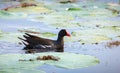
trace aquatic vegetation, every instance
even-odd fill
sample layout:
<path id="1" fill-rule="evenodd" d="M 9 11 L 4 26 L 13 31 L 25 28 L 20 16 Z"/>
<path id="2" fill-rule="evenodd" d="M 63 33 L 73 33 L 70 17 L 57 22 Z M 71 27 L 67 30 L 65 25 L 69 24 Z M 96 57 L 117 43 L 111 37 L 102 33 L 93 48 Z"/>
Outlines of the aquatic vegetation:
<path id="1" fill-rule="evenodd" d="M 46 5 L 45 3 L 45 6 L 49 9 L 54 11 L 48 14 L 44 14 L 35 16 L 31 16 L 29 20 L 37 22 L 42 22 L 48 25 L 52 26 L 56 28 L 82 28 L 82 30 L 85 26 L 85 30 L 87 25 L 88 29 L 90 26 L 90 28 L 94 28 L 94 26 L 100 25 L 101 27 L 106 26 L 119 25 L 119 20 L 112 21 L 110 20 L 104 20 L 104 19 L 112 17 L 114 17 L 117 15 L 113 15 L 111 11 L 105 8 L 110 7 L 107 4 L 103 3 L 93 2 L 87 1 L 83 2 L 69 3 L 64 4 L 58 3 L 54 3 L 58 1 L 55 1 L 53 0 L 53 2 Z M 80 20 L 75 20 L 78 19 Z M 66 0 L 65 1 L 66 3 Z"/>
<path id="2" fill-rule="evenodd" d="M 21 41 L 20 40 L 19 41 L 18 36 L 21 36 L 22 38 L 23 33 L 14 33 L 4 32 L 1 34 L 0 41 L 5 41 L 13 43 L 17 43 Z"/>
<path id="3" fill-rule="evenodd" d="M 8 12 L 1 10 L 0 11 L 0 15 L 2 16 L 3 15 L 10 16 L 13 15 Z"/>
<path id="4" fill-rule="evenodd" d="M 37 4 L 31 3 L 21 3 L 21 7 L 26 7 L 33 6 L 37 6 Z"/>
<path id="5" fill-rule="evenodd" d="M 86 67 L 93 66 L 99 63 L 99 60 L 96 58 L 92 56 L 87 55 L 83 55 L 71 53 L 65 53 L 67 52 L 61 53 L 50 52 L 48 53 L 44 53 L 28 54 L 12 54 L 0 55 L 0 71 L 2 71 L 7 70 L 7 69 L 11 71 L 15 69 L 15 70 L 19 69 L 21 70 L 22 68 L 24 72 L 24 69 L 30 70 L 29 69 L 33 70 L 36 67 L 41 66 L 45 64 L 52 65 L 58 67 L 70 69 L 73 69 Z"/>
<path id="6" fill-rule="evenodd" d="M 49 55 L 45 56 L 39 56 L 35 59 L 31 59 L 27 60 L 23 59 L 19 59 L 19 61 L 30 61 L 41 60 L 41 61 L 44 60 L 42 61 L 49 60 L 57 61 L 61 58 L 56 57 L 52 55 Z"/>
<path id="7" fill-rule="evenodd" d="M 70 38 L 66 39 L 68 38 L 65 38 L 67 42 L 68 40 L 74 42 L 79 42 L 83 44 L 83 43 L 86 44 L 99 43 L 104 42 L 108 40 L 110 40 L 112 39 L 108 37 L 103 35 L 76 35 L 78 36 L 74 36 L 69 39 Z"/>
<path id="8" fill-rule="evenodd" d="M 10 4 L 2 9 L 2 10 L 6 11 L 10 13 L 15 13 L 19 14 L 17 13 L 28 14 L 36 14 L 45 13 L 49 13 L 53 11 L 49 9 L 44 6 L 44 4 L 39 2 L 39 3 L 35 1 L 22 0 L 21 2 L 11 2 L 11 4 Z"/>
<path id="9" fill-rule="evenodd" d="M 39 2 L 33 3 L 28 3 L 28 1 L 34 1 L 32 0 L 22 0 L 21 4 L 16 7 L 12 7 L 1 10 L 0 11 L 1 26 L 0 27 L 3 30 L 8 31 L 10 32 L 5 32 L 0 30 L 0 41 L 0 54 L 4 54 L 5 55 L 0 55 L 0 73 L 18 73 L 16 72 L 23 73 L 44 73 L 46 72 L 37 69 L 38 67 L 42 67 L 47 69 L 44 70 L 49 70 L 49 69 L 43 66 L 44 65 L 50 65 L 61 68 L 70 69 L 75 69 L 75 73 L 76 72 L 76 68 L 81 68 L 93 66 L 99 64 L 99 60 L 94 56 L 98 56 L 102 62 L 95 69 L 101 70 L 100 72 L 104 71 L 106 67 L 106 65 L 110 67 L 107 67 L 108 71 L 112 69 L 113 69 L 114 72 L 114 66 L 116 66 L 111 64 L 115 62 L 116 59 L 118 62 L 115 63 L 118 67 L 120 66 L 116 63 L 119 63 L 119 58 L 119 57 L 115 56 L 119 54 L 120 36 L 120 21 L 119 17 L 120 13 L 120 6 L 112 6 L 105 3 L 97 2 L 94 1 L 96 0 L 82 0 L 74 2 L 71 2 L 75 0 L 59 0 L 61 1 L 55 0 L 34 0 Z M 65 40 L 65 52 L 63 53 L 48 52 L 46 53 L 35 53 L 34 50 L 29 50 L 28 53 L 34 53 L 32 54 L 5 54 L 8 53 L 12 53 L 17 51 L 17 53 L 21 53 L 18 49 L 19 47 L 20 51 L 23 47 L 20 42 L 22 42 L 17 38 L 27 33 L 35 35 L 46 38 L 51 38 L 55 39 L 57 34 L 55 32 L 63 28 L 68 30 L 70 31 L 72 36 L 69 38 L 64 38 Z M 16 26 L 19 20 L 18 18 L 25 18 L 20 20 L 20 21 L 24 21 L 19 23 L 19 26 Z M 115 47 L 114 51 L 111 49 L 106 49 L 105 50 L 106 44 L 108 48 Z M 14 20 L 7 20 L 1 19 L 4 18 L 10 18 L 10 19 L 14 18 Z M 2 20 L 4 20 L 3 24 L 7 25 L 7 27 L 2 27 Z M 88 55 L 74 54 L 77 52 L 78 53 L 86 54 Z M 13 29 L 14 23 L 17 28 Z M 31 25 L 35 26 L 34 27 L 29 29 L 29 28 L 29 26 L 32 27 Z M 90 54 L 95 55 L 93 56 L 89 56 L 88 54 Z M 111 56 L 113 56 L 116 58 L 111 59 Z M 18 43 L 21 45 L 17 45 L 13 43 Z M 75 52 L 75 53 L 65 53 L 67 52 Z M 20 28 L 25 28 L 23 27 L 28 28 L 28 29 L 22 29 Z M 14 2 L 9 4 L 14 5 Z M 84 70 L 79 70 L 80 72 Z M 11 46 L 12 43 L 12 48 Z"/>
<path id="10" fill-rule="evenodd" d="M 21 12 L 15 13 L 9 12 L 1 10 L 0 11 L 0 18 L 9 18 L 7 19 L 16 18 L 24 18 L 28 15 L 27 14 L 19 13 Z"/>
<path id="11" fill-rule="evenodd" d="M 30 14 L 45 13 L 48 13 L 53 11 L 51 10 L 50 10 L 43 5 L 44 4 L 39 3 L 39 4 L 34 5 L 36 6 L 26 6 L 26 8 L 24 3 L 24 6 L 15 8 L 8 8 L 10 9 L 6 11 L 10 12 L 18 12 Z M 27 4 L 26 3 L 26 5 L 27 5 Z"/>
<path id="12" fill-rule="evenodd" d="M 66 22 L 71 20 L 75 20 L 74 19 L 72 16 L 64 15 L 65 14 L 61 15 L 53 13 L 51 14 L 43 15 L 32 17 L 31 18 L 33 21 L 42 22 L 50 24 L 60 22 Z"/>
<path id="13" fill-rule="evenodd" d="M 56 36 L 56 34 L 48 32 L 44 32 L 43 31 L 42 36 L 47 37 L 52 37 Z"/>
<path id="14" fill-rule="evenodd" d="M 49 12 L 51 11 L 44 7 L 28 7 L 26 8 L 20 8 L 16 9 L 15 7 L 15 9 L 13 8 L 9 9 L 9 12 L 21 12 L 30 14 L 31 13 L 40 13 Z"/>
<path id="15" fill-rule="evenodd" d="M 106 9 L 110 10 L 110 12 L 111 10 L 113 14 L 117 16 L 118 15 L 120 14 L 120 5 L 116 4 L 110 4 L 109 2 L 108 6 L 109 5 Z"/>
<path id="16" fill-rule="evenodd" d="M 71 11 L 77 11 L 82 9 L 79 8 L 69 8 L 66 10 Z"/>
<path id="17" fill-rule="evenodd" d="M 82 43 L 96 43 L 97 42 L 98 43 L 103 42 L 107 40 L 111 40 L 112 37 L 113 39 L 113 35 L 115 36 L 120 33 L 112 30 L 107 29 L 109 30 L 105 29 L 88 29 L 90 30 L 87 29 L 85 30 L 81 30 L 72 32 L 72 37 L 70 38 L 66 38 L 66 42 L 67 40 L 72 41 L 78 41 Z M 106 31 L 106 32 L 105 33 L 105 31 Z"/>
<path id="18" fill-rule="evenodd" d="M 17 72 L 22 73 L 28 73 L 26 72 L 33 73 L 46 73 L 44 71 L 31 69 L 2 69 L 1 71 L 0 69 L 0 73 L 19 73 Z"/>
<path id="19" fill-rule="evenodd" d="M 15 33 L 16 32 L 8 32 L 0 31 L 0 41 L 5 41 L 13 43 L 19 43 L 21 41 L 17 38 L 19 37 L 22 37 L 24 33 L 28 33 L 36 35 L 42 37 L 48 37 L 48 38 L 56 36 L 56 34 L 49 32 L 40 32 L 39 30 L 35 29 L 25 29 L 21 30 L 17 30 L 20 31 Z"/>
<path id="20" fill-rule="evenodd" d="M 107 45 L 108 47 L 119 46 L 120 45 L 120 41 L 114 41 L 112 42 L 108 42 Z"/>
<path id="21" fill-rule="evenodd" d="M 27 33 L 34 34 L 38 36 L 47 37 L 53 37 L 57 35 L 51 32 L 42 32 L 44 31 L 37 29 L 31 28 L 29 29 L 19 29 L 18 31 L 23 33 Z"/>
<path id="22" fill-rule="evenodd" d="M 77 1 L 75 0 L 60 0 L 60 3 L 64 4 L 69 3 L 73 3 Z"/>
<path id="23" fill-rule="evenodd" d="M 65 14 L 65 13 L 69 15 L 77 16 L 81 18 L 86 18 L 90 17 L 97 18 L 101 18 L 114 17 L 114 16 L 111 11 L 110 11 L 107 9 L 105 8 L 109 6 L 108 5 L 104 3 L 94 2 L 88 1 L 84 1 L 86 2 L 76 2 L 75 4 L 73 3 L 69 3 L 65 4 L 53 3 L 45 6 L 48 7 L 50 9 L 59 11 L 60 12 Z"/>
<path id="24" fill-rule="evenodd" d="M 119 26 L 118 26 L 120 22 L 118 21 L 120 20 L 113 20 L 115 21 L 107 20 L 103 20 L 106 18 L 110 17 L 114 17 L 114 16 L 110 10 L 106 9 L 106 7 L 110 7 L 107 4 L 103 3 L 100 4 L 96 2 L 78 2 L 74 4 L 75 3 L 70 3 L 62 4 L 58 2 L 59 3 L 54 3 L 54 0 L 53 3 L 47 4 L 49 5 L 38 3 L 37 6 L 33 6 L 23 7 L 13 8 L 13 13 L 15 9 L 15 13 L 17 10 L 20 11 L 23 9 L 22 11 L 25 11 L 32 12 L 32 11 L 28 11 L 31 10 L 32 8 L 33 12 L 34 15 L 34 9 L 37 10 L 38 13 L 40 13 L 45 10 L 45 12 L 47 12 L 46 9 L 50 10 L 50 13 L 47 14 L 42 14 L 30 16 L 28 19 L 29 20 L 37 22 L 42 22 L 53 27 L 58 28 L 65 28 L 76 29 L 74 28 L 83 29 L 77 32 L 75 31 L 72 32 L 76 33 L 76 36 L 73 35 L 70 39 L 66 39 L 66 41 L 69 40 L 74 41 L 78 41 L 84 43 L 89 41 L 89 43 L 96 43 L 102 42 L 106 40 L 110 40 L 114 37 L 118 36 L 119 32 Z M 25 32 L 35 34 L 37 34 L 44 37 L 53 37 L 57 34 L 46 32 L 40 32 L 35 30 L 35 31 L 28 30 L 24 29 L 26 30 L 18 30 L 21 32 Z M 84 20 L 76 20 L 76 18 L 81 19 L 87 19 L 83 21 Z M 39 8 L 43 8 L 40 12 L 39 12 Z M 8 11 L 12 11 L 12 7 L 11 9 Z M 28 10 L 27 9 L 25 8 L 28 8 Z M 68 10 L 65 9 L 67 8 Z M 89 18 L 90 16 L 90 20 Z M 115 26 L 117 27 L 114 27 Z M 87 34 L 84 34 L 85 33 Z"/>
<path id="25" fill-rule="evenodd" d="M 31 2 L 32 3 L 27 2 L 23 3 L 22 2 L 17 4 L 17 3 L 16 1 L 15 5 L 7 6 L 1 10 L 7 11 L 12 8 L 23 7 L 36 6 L 38 6 L 36 4 Z M 13 2 L 12 1 L 12 3 L 13 3 Z"/>

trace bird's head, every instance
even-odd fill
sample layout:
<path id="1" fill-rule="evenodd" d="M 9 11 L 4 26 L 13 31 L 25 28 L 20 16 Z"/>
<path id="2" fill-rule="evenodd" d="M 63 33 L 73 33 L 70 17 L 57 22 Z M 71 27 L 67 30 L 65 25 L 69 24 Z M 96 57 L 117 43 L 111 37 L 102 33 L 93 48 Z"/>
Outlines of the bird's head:
<path id="1" fill-rule="evenodd" d="M 59 36 L 64 37 L 65 36 L 69 36 L 70 37 L 71 36 L 69 32 L 65 29 L 61 29 L 58 35 Z"/>

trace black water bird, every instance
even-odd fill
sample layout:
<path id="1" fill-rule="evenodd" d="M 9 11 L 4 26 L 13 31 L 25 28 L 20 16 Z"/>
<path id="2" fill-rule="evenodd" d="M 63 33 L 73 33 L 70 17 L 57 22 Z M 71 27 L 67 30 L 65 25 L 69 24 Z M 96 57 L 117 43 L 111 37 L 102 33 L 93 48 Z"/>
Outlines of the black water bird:
<path id="1" fill-rule="evenodd" d="M 22 40 L 23 44 L 25 45 L 24 49 L 27 50 L 29 50 L 30 53 L 31 49 L 33 52 L 33 50 L 37 52 L 47 52 L 51 51 L 58 52 L 63 52 L 64 50 L 64 38 L 63 40 L 64 36 L 70 36 L 70 34 L 64 29 L 63 29 L 59 31 L 57 40 L 53 40 L 45 38 L 43 38 L 33 35 L 26 33 L 24 33 L 26 34 L 22 36 L 26 39 L 24 39 L 19 37 L 18 38 Z"/>

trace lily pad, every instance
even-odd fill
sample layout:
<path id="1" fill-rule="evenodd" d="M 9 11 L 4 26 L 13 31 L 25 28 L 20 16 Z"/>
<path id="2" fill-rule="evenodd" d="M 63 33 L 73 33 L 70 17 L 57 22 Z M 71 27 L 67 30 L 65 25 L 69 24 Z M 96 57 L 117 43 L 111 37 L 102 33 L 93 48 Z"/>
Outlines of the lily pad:
<path id="1" fill-rule="evenodd" d="M 53 4 L 49 4 L 45 6 L 50 9 L 57 11 L 55 10 L 60 11 L 65 11 L 67 7 L 68 8 L 71 8 L 69 7 L 75 8 L 74 4 L 69 4 L 71 3 L 65 4 L 55 3 L 51 3 Z"/>
<path id="2" fill-rule="evenodd" d="M 7 11 L 10 12 L 21 12 L 29 14 L 33 14 L 42 13 L 48 13 L 53 11 L 49 9 L 44 6 L 44 5 L 40 3 L 38 4 L 37 5 L 37 6 L 23 7 L 24 8 L 20 7 L 16 8 L 11 8 Z"/>
<path id="3" fill-rule="evenodd" d="M 18 12 L 19 13 L 14 13 L 1 10 L 0 11 L 0 18 L 23 18 L 27 17 L 27 14 Z"/>
<path id="4" fill-rule="evenodd" d="M 79 28 L 81 26 L 80 23 L 76 22 L 68 21 L 70 22 L 59 22 L 51 24 L 53 26 L 57 28 L 57 27 L 62 28 Z"/>
<path id="5" fill-rule="evenodd" d="M 5 41 L 15 43 L 17 43 L 21 41 L 17 38 L 19 37 L 22 37 L 23 33 L 12 33 L 6 32 L 2 32 L 0 35 L 0 39 L 1 41 Z"/>
<path id="6" fill-rule="evenodd" d="M 26 54 L 28 55 L 22 54 L 7 54 L 5 55 L 1 55 L 0 59 L 1 61 L 0 62 L 3 64 L 0 64 L 1 68 L 0 66 L 0 69 L 21 69 L 19 68 L 24 69 L 22 68 L 29 69 L 34 68 L 34 67 L 43 65 L 43 63 L 41 60 L 40 62 L 36 61 L 32 62 L 34 61 L 30 62 L 32 61 L 27 61 L 23 62 L 18 60 L 23 59 L 29 60 L 27 59 L 32 58 L 36 57 L 35 56 L 31 54 Z"/>
<path id="7" fill-rule="evenodd" d="M 75 18 L 70 15 L 69 16 L 65 14 L 61 14 L 60 16 L 60 14 L 55 12 L 55 13 L 44 15 L 37 16 L 33 17 L 30 17 L 31 22 L 32 21 L 39 22 L 44 22 L 45 24 L 49 24 L 53 26 L 54 27 L 62 27 L 69 28 L 78 27 L 79 26 L 76 22 L 72 22 L 74 19 Z"/>
<path id="8" fill-rule="evenodd" d="M 21 29 L 23 30 L 20 29 L 17 31 L 21 32 L 33 34 L 41 37 L 53 37 L 57 35 L 51 32 L 40 32 L 43 30 L 40 30 L 32 28 L 33 29 Z"/>
<path id="9" fill-rule="evenodd" d="M 46 23 L 51 24 L 59 22 L 63 22 L 72 20 L 75 19 L 71 16 L 65 15 L 53 14 L 54 13 L 51 14 L 43 15 L 31 17 L 32 22 L 33 21 L 42 22 Z"/>
<path id="10" fill-rule="evenodd" d="M 66 10 L 71 11 L 78 11 L 82 9 L 78 8 L 69 8 Z"/>
<path id="11" fill-rule="evenodd" d="M 104 3 L 101 3 L 93 1 L 89 1 L 81 2 L 82 1 L 75 3 L 69 3 L 65 4 L 53 3 L 45 6 L 48 7 L 50 9 L 59 11 L 60 12 L 64 14 L 70 15 L 77 16 L 81 18 L 87 18 L 89 17 L 92 18 L 90 17 L 95 18 L 101 18 L 114 17 L 114 16 L 111 11 L 110 11 L 105 8 L 109 6 L 108 5 Z"/>
<path id="12" fill-rule="evenodd" d="M 80 26 L 89 27 L 93 27 L 97 25 L 99 25 L 101 27 L 107 27 L 118 26 L 120 24 L 119 20 L 112 20 L 114 21 L 110 20 L 105 20 L 103 19 L 99 20 L 95 20 L 91 19 L 93 20 L 90 19 L 90 20 L 82 22 L 78 22 L 82 25 Z"/>
<path id="13" fill-rule="evenodd" d="M 17 30 L 21 32 L 6 32 L 0 31 L 0 41 L 5 41 L 13 43 L 17 43 L 22 41 L 17 38 L 19 37 L 23 37 L 24 33 L 28 33 L 41 37 L 47 38 L 51 38 L 56 36 L 57 35 L 51 32 L 40 32 L 39 30 L 35 29 L 25 29 L 21 30 Z"/>
<path id="14" fill-rule="evenodd" d="M 108 10 L 103 8 L 98 8 L 100 9 L 83 9 L 79 11 L 75 11 L 63 12 L 68 14 L 74 16 L 76 16 L 80 18 L 100 18 L 98 19 L 102 18 L 115 17 L 112 13 L 112 12 Z"/>
<path id="15" fill-rule="evenodd" d="M 96 58 L 92 56 L 86 55 L 76 54 L 72 53 L 68 53 L 64 52 L 66 53 L 48 53 L 44 54 L 44 53 L 41 55 L 48 55 L 46 54 L 51 55 L 52 55 L 56 56 L 60 58 L 60 60 L 53 62 L 55 61 L 46 61 L 46 64 L 53 65 L 57 67 L 60 67 L 69 69 L 73 69 L 87 67 L 95 65 L 99 63 L 99 60 Z"/>
<path id="16" fill-rule="evenodd" d="M 65 4 L 68 3 L 72 3 L 72 1 L 70 0 L 62 0 L 59 2 Z"/>
<path id="17" fill-rule="evenodd" d="M 39 70 L 27 69 L 2 69 L 1 71 L 0 69 L 0 73 L 29 73 L 27 72 L 32 73 L 46 73 L 43 71 Z"/>
<path id="18" fill-rule="evenodd" d="M 117 29 L 114 30 L 113 28 L 99 28 L 95 29 L 86 29 L 72 32 L 72 34 L 71 38 L 65 38 L 66 41 L 69 41 L 67 40 L 72 41 L 78 41 L 82 43 L 94 43 L 98 42 L 96 43 L 104 42 L 110 40 L 115 37 L 117 37 L 120 33 L 120 31 Z"/>
<path id="19" fill-rule="evenodd" d="M 56 36 L 56 34 L 48 32 L 46 32 L 42 33 L 43 36 L 48 37 L 52 37 Z"/>
<path id="20" fill-rule="evenodd" d="M 30 69 L 40 66 L 44 64 L 55 65 L 53 66 L 60 67 L 69 69 L 73 69 L 86 67 L 93 66 L 99 63 L 99 60 L 95 57 L 87 55 L 76 54 L 72 53 L 65 53 L 67 52 L 62 53 L 51 52 L 47 53 L 43 53 L 29 54 L 12 54 L 0 55 L 0 71 L 6 69 Z M 50 60 L 37 60 L 36 58 L 39 56 L 45 56 L 47 55 L 51 55 L 59 58 L 59 60 L 58 61 Z M 28 60 L 28 61 L 20 61 L 18 60 L 23 59 Z M 28 59 L 33 59 L 33 61 L 29 61 L 30 60 Z"/>

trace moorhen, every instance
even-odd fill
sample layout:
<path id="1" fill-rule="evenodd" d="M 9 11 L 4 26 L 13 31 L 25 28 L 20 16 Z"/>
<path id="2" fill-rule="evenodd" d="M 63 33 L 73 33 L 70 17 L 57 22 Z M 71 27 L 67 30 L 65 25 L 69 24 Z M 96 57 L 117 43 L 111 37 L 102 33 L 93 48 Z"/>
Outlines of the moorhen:
<path id="1" fill-rule="evenodd" d="M 24 41 L 22 41 L 25 46 L 24 49 L 27 50 L 37 50 L 38 53 L 38 51 L 41 52 L 47 52 L 51 51 L 58 52 L 63 52 L 64 50 L 64 44 L 63 37 L 66 36 L 70 36 L 70 34 L 64 29 L 63 29 L 59 31 L 57 40 L 54 40 L 43 38 L 33 35 L 26 33 L 24 33 L 26 34 L 22 36 L 25 38 L 25 39 L 18 37 L 20 39 Z"/>

